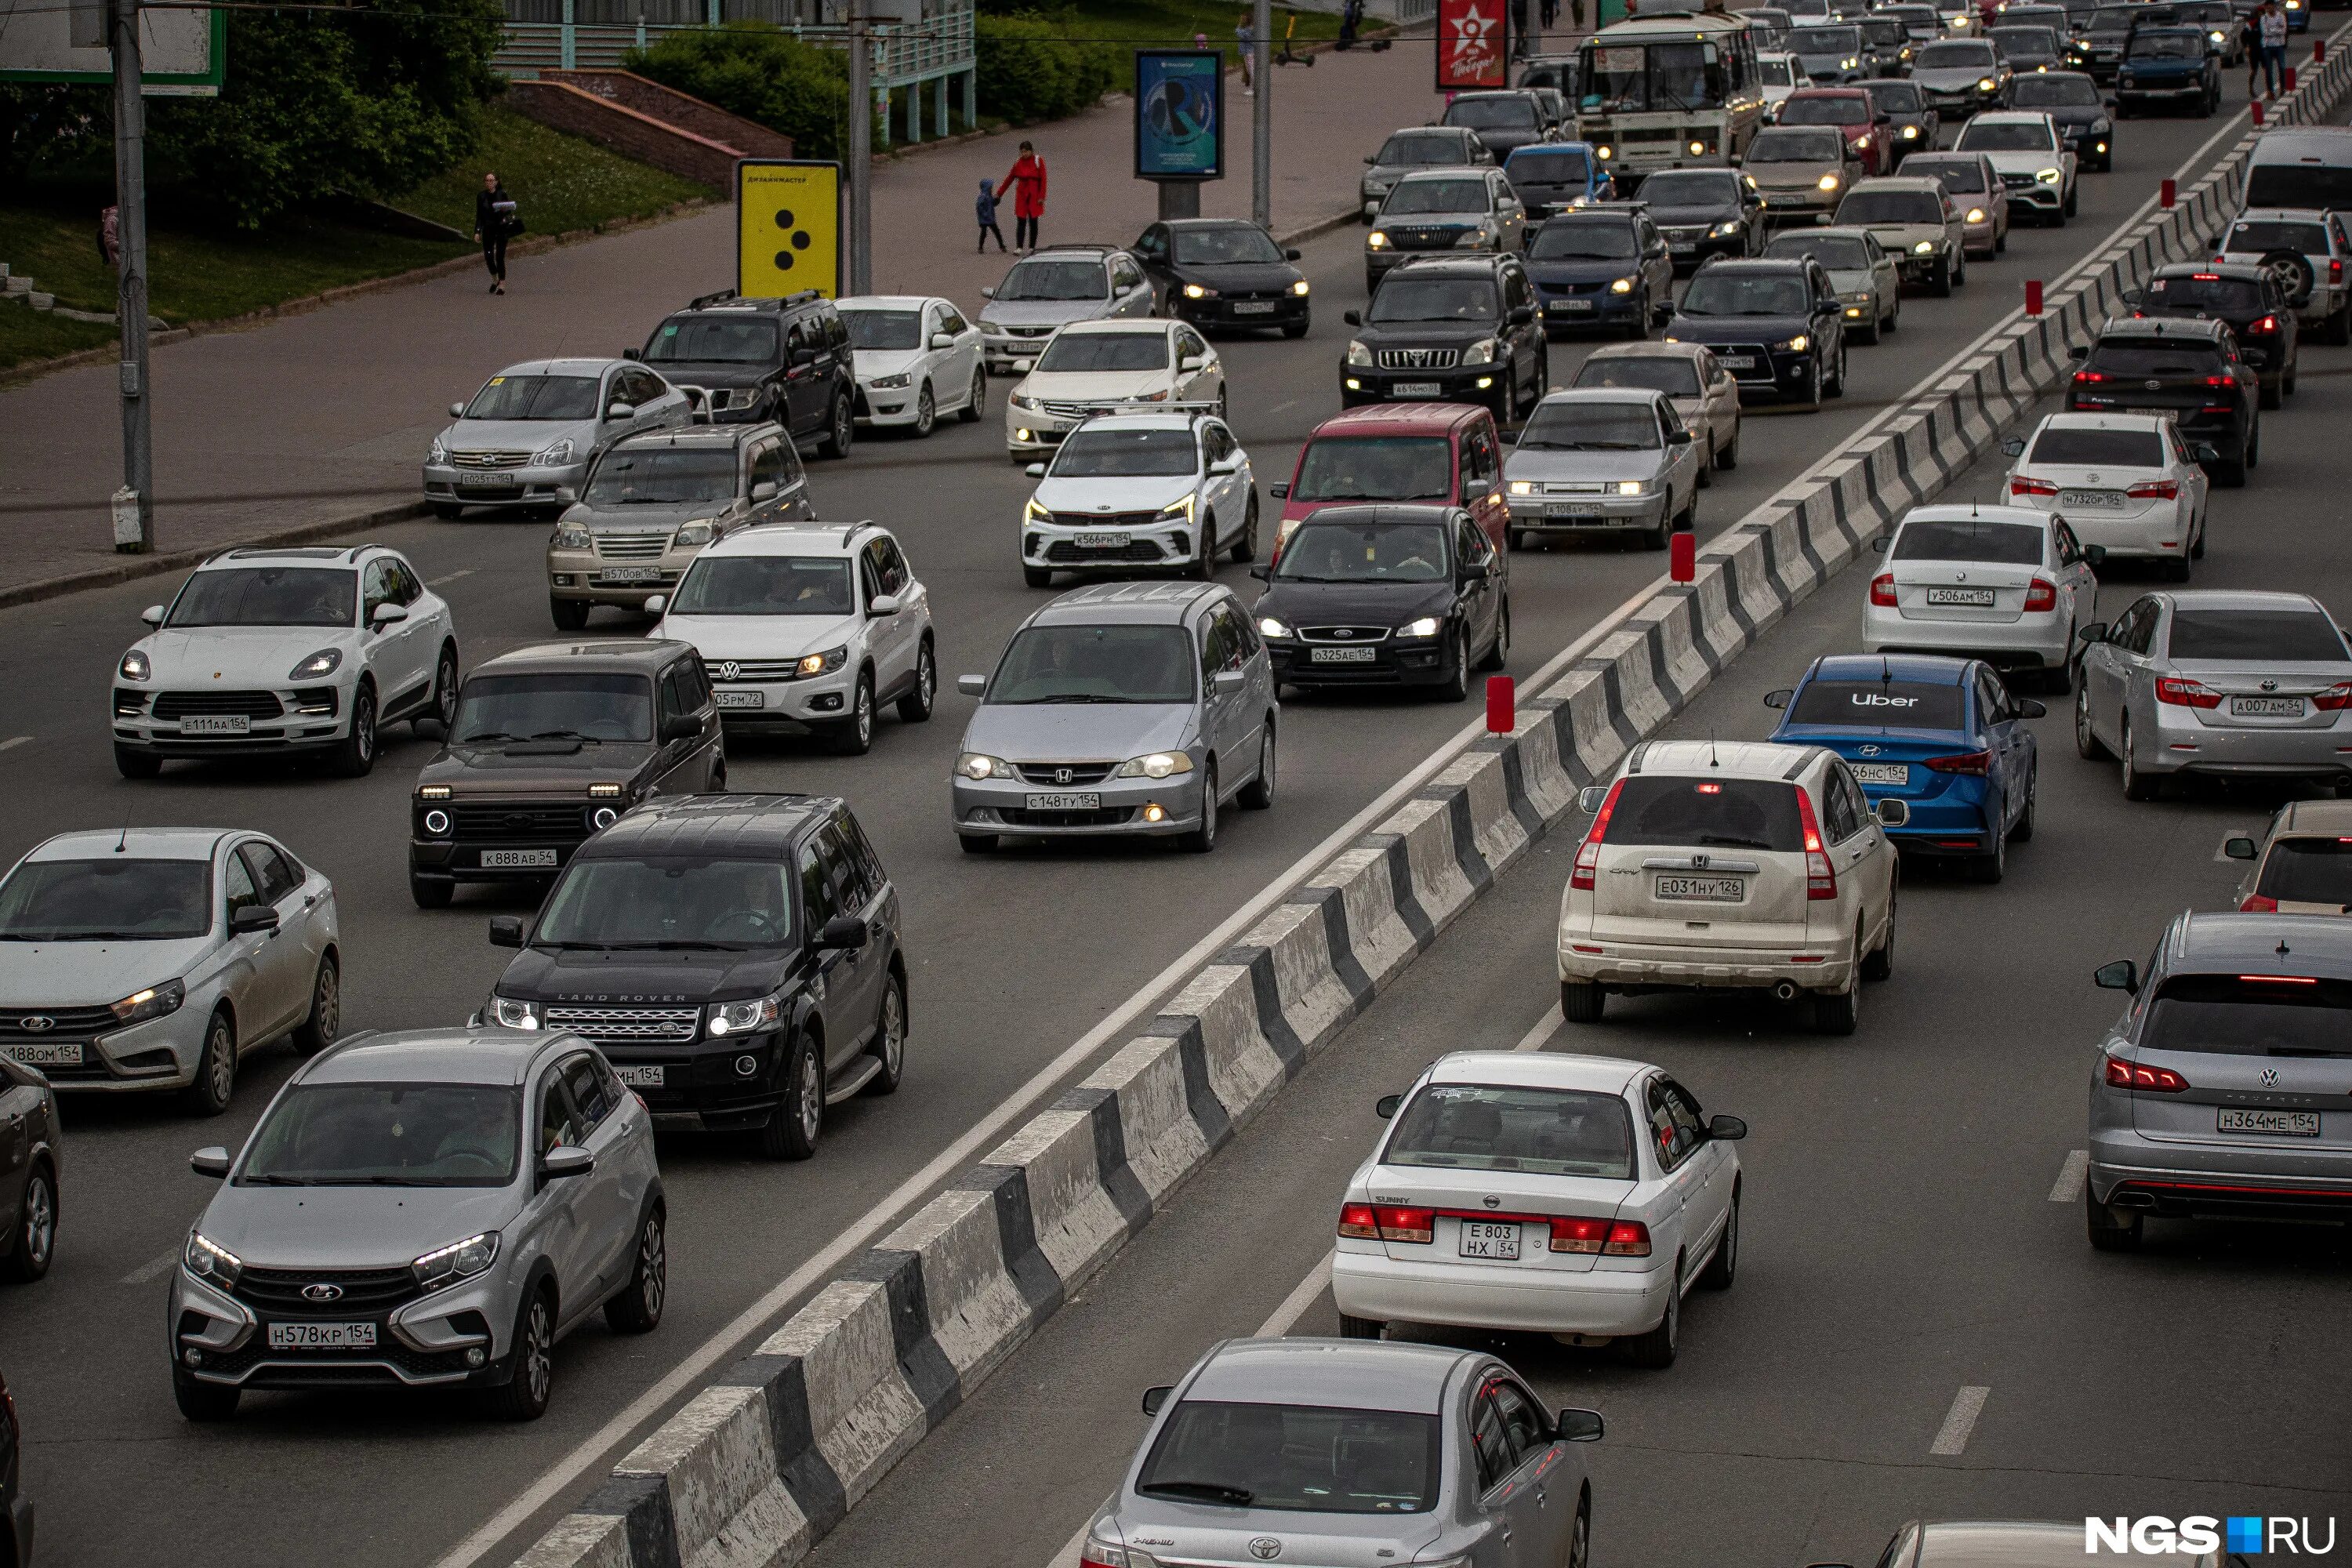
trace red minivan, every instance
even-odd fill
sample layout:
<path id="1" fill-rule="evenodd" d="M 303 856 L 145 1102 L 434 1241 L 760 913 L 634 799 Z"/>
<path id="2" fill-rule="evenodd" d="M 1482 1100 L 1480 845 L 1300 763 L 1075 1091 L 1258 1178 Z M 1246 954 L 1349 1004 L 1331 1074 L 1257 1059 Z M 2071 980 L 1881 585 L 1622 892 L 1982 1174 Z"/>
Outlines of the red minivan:
<path id="1" fill-rule="evenodd" d="M 1429 403 L 1370 405 L 1339 414 L 1319 425 L 1302 449 L 1291 481 L 1271 487 L 1271 494 L 1284 503 L 1273 549 L 1276 555 L 1301 520 L 1322 506 L 1363 501 L 1413 501 L 1460 506 L 1472 513 L 1500 552 L 1506 550 L 1508 513 L 1501 480 L 1501 439 L 1492 413 L 1479 405 Z"/>

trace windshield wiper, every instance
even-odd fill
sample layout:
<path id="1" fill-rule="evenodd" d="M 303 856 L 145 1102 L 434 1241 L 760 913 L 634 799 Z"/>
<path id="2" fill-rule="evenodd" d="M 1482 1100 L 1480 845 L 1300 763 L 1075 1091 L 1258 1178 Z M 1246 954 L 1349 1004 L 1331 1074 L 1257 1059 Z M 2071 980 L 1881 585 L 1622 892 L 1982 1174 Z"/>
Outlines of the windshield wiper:
<path id="1" fill-rule="evenodd" d="M 494 742 L 511 742 L 523 738 L 502 731 L 472 732 L 458 738 L 457 743 L 467 744 Z"/>
<path id="2" fill-rule="evenodd" d="M 240 1178 L 241 1184 L 299 1187 L 315 1184 L 311 1181 L 302 1178 L 274 1173 L 248 1173 Z"/>
<path id="3" fill-rule="evenodd" d="M 662 939 L 616 942 L 600 944 L 606 951 L 676 950 L 748 951 L 754 944 L 691 939 Z"/>
<path id="4" fill-rule="evenodd" d="M 1215 1482 L 1181 1480 L 1178 1481 L 1157 1481 L 1137 1485 L 1138 1492 L 1146 1495 L 1192 1498 L 1238 1507 L 1247 1506 L 1254 1500 L 1255 1493 L 1245 1489 Z"/>
<path id="5" fill-rule="evenodd" d="M 1139 700 L 1129 697 L 1097 694 L 1066 694 L 1025 700 L 1019 705 L 1086 704 L 1124 704 Z"/>
<path id="6" fill-rule="evenodd" d="M 1751 837 L 1731 835 L 1701 834 L 1696 836 L 1696 842 L 1705 845 L 1719 847 L 1744 847 L 1769 851 L 1774 847 L 1769 842 Z"/>
<path id="7" fill-rule="evenodd" d="M 567 729 L 557 729 L 534 732 L 528 738 L 532 741 L 550 740 L 572 740 L 585 742 L 603 743 L 601 738 Z"/>

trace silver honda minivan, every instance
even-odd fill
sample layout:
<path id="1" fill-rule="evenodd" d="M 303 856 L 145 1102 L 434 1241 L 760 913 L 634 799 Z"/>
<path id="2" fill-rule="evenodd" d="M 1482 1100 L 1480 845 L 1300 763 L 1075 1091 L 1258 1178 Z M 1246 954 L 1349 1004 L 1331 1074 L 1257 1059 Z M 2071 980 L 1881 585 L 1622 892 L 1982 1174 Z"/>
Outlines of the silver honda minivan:
<path id="1" fill-rule="evenodd" d="M 548 1407 L 554 1343 L 600 1306 L 616 1331 L 647 1332 L 660 1322 L 666 1296 L 665 1205 L 648 1113 L 593 1045 L 573 1034 L 457 1028 L 355 1035 L 305 1064 L 279 1091 L 235 1161 L 224 1147 L 197 1151 L 191 1168 L 225 1183 L 191 1230 L 169 1289 L 166 1325 L 174 1394 L 186 1419 L 215 1422 L 233 1415 L 244 1390 L 414 1386 L 478 1387 L 493 1414 L 531 1421 Z"/>

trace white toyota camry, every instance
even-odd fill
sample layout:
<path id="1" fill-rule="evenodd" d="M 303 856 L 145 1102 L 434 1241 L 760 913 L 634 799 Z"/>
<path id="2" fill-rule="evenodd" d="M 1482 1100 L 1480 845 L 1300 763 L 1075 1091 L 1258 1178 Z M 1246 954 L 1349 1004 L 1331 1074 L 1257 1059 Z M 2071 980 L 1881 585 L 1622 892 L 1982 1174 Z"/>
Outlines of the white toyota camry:
<path id="1" fill-rule="evenodd" d="M 2204 557 L 2209 483 L 2195 449 L 2183 440 L 2170 414 L 2055 413 L 2045 416 L 2030 439 L 2004 442 L 2004 449 L 2014 460 L 2006 484 L 2010 500 L 2015 506 L 2063 511 L 2081 544 L 2100 546 L 2107 556 L 2160 560 L 2177 583 L 2189 580 L 2191 561 Z"/>
<path id="2" fill-rule="evenodd" d="M 1055 331 L 1035 362 L 1015 362 L 1025 375 L 1008 396 L 1005 426 L 1008 451 L 1017 458 L 1049 450 L 1080 423 L 1101 413 L 1176 405 L 1225 413 L 1226 389 L 1221 358 L 1197 330 L 1185 322 L 1165 320 L 1113 320 L 1073 323 Z"/>

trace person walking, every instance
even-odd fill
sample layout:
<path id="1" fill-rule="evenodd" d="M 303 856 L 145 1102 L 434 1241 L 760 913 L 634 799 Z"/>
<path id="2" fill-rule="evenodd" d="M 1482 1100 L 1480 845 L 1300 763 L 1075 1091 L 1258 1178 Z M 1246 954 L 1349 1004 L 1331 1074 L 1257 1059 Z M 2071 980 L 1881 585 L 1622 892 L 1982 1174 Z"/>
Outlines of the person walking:
<path id="1" fill-rule="evenodd" d="M 2250 10 L 2241 17 L 2238 29 L 2241 47 L 2248 71 L 2248 91 L 2250 98 L 2255 94 L 2260 81 L 2263 58 L 2261 20 L 2257 12 Z"/>
<path id="2" fill-rule="evenodd" d="M 1254 96 L 1254 60 L 1256 40 L 1251 15 L 1245 12 L 1239 17 L 1234 31 L 1238 41 L 1241 72 L 1244 82 L 1244 93 L 1245 97 Z"/>
<path id="3" fill-rule="evenodd" d="M 1043 215 L 1046 196 L 1047 178 L 1045 163 L 1036 153 L 1031 142 L 1024 140 L 1019 143 L 1017 159 L 994 193 L 1000 201 L 1010 189 L 1013 194 L 1016 225 L 1015 249 L 1025 253 L 1039 247 L 1039 224 Z"/>
<path id="4" fill-rule="evenodd" d="M 2277 0 L 2263 0 L 2255 14 L 2259 20 L 2263 74 L 2266 79 L 2267 96 L 2273 100 L 2280 95 L 2285 63 L 2289 25 Z"/>
<path id="5" fill-rule="evenodd" d="M 1346 52 L 1353 47 L 1361 22 L 1364 7 L 1364 0 L 1344 0 L 1336 48 Z"/>
<path id="6" fill-rule="evenodd" d="M 992 236 L 995 238 L 1001 253 L 1007 249 L 997 217 L 997 199 L 992 181 L 983 176 L 979 182 L 979 188 L 975 202 L 975 210 L 979 229 L 978 253 L 984 253 L 987 241 Z"/>
<path id="7" fill-rule="evenodd" d="M 482 246 L 484 260 L 491 280 L 489 293 L 505 295 L 506 255 L 509 239 L 522 227 L 517 216 L 517 205 L 494 172 L 485 172 L 483 191 L 478 193 L 474 236 Z"/>

